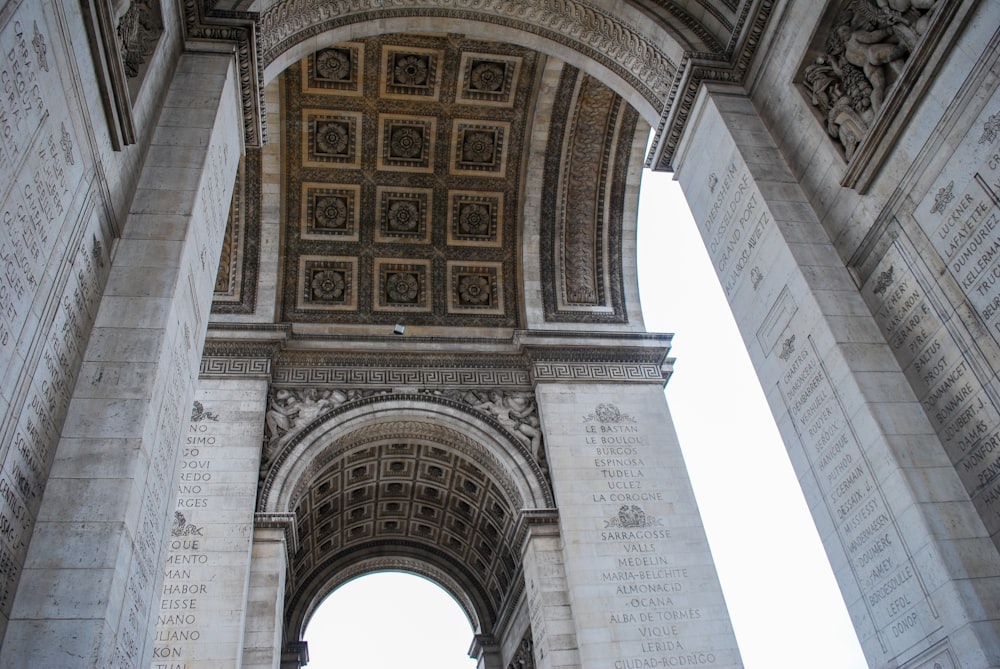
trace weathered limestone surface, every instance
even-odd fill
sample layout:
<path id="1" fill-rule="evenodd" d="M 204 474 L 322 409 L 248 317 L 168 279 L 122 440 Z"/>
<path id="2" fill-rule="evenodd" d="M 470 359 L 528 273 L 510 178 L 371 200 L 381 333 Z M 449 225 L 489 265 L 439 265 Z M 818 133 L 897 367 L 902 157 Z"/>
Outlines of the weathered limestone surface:
<path id="1" fill-rule="evenodd" d="M 109 277 L 82 360 L 81 377 L 70 401 L 27 560 L 0 657 L 0 663 L 11 667 L 42 663 L 63 667 L 67 656 L 79 659 L 79 665 L 108 666 L 145 664 L 152 653 L 150 617 L 162 577 L 160 567 L 174 498 L 183 418 L 190 407 L 211 296 L 192 287 L 210 284 L 214 268 L 206 259 L 218 253 L 225 221 L 225 209 L 242 140 L 235 130 L 234 62 L 227 54 L 188 54 L 179 62 L 164 110 L 183 109 L 188 116 L 182 126 L 158 126 L 121 239 L 111 260 Z"/>
<path id="2" fill-rule="evenodd" d="M 161 669 L 181 662 L 192 668 L 216 666 L 242 654 L 246 635 L 257 643 L 269 620 L 258 612 L 262 604 L 250 605 L 251 597 L 260 598 L 259 591 L 249 592 L 269 582 L 263 574 L 257 576 L 265 582 L 251 585 L 252 550 L 265 551 L 264 545 L 257 547 L 253 520 L 259 465 L 260 449 L 258 439 L 262 431 L 266 389 L 266 382 L 202 380 L 199 384 L 190 424 L 184 436 L 176 505 L 157 616 L 157 626 L 154 639 L 151 669 Z M 259 559 L 273 567 L 284 567 L 266 559 L 266 551 Z M 258 626 L 265 623 L 264 629 L 245 627 L 251 620 Z"/>
<path id="3" fill-rule="evenodd" d="M 679 177 L 778 421 L 867 654 L 875 666 L 935 659 L 966 666 L 990 666 L 997 661 L 992 632 L 996 613 L 980 604 L 990 599 L 998 571 L 997 556 L 983 545 L 989 535 L 964 492 L 957 474 L 892 355 L 896 335 L 880 332 L 825 232 L 808 205 L 750 102 L 736 90 L 709 86 L 696 103 L 697 114 L 682 147 L 684 161 Z M 902 323 L 920 310 L 903 272 L 896 283 L 887 280 L 881 290 Z M 912 326 L 902 338 L 914 349 L 927 343 L 928 333 Z M 710 136 L 718 149 L 711 160 L 689 151 Z"/>
<path id="4" fill-rule="evenodd" d="M 576 627 L 581 667 L 682 666 L 743 667 L 694 497 L 659 384 L 540 383 L 537 390 L 545 430 L 563 541 L 567 589 Z"/>
<path id="5" fill-rule="evenodd" d="M 300 666 L 308 654 L 293 628 L 337 579 L 380 568 L 404 568 L 444 582 L 481 626 L 471 647 L 482 667 L 739 666 L 740 659 L 660 388 L 670 363 L 649 354 L 635 286 L 635 209 L 644 123 L 656 130 L 650 163 L 676 168 L 788 446 L 871 665 L 912 669 L 1000 668 L 1000 4 L 987 0 L 676 3 L 684 17 L 650 2 L 421 2 L 8 0 L 0 12 L 0 666 Z M 503 244 L 454 244 L 443 230 L 395 245 L 388 237 L 332 264 L 300 285 L 287 272 L 303 192 L 288 193 L 289 138 L 323 154 L 310 179 L 362 189 L 394 181 L 385 158 L 405 166 L 417 155 L 376 137 L 375 116 L 418 128 L 440 112 L 440 152 L 395 187 L 494 197 L 506 180 L 512 225 Z M 256 276 L 255 299 L 224 314 L 209 311 L 222 244 L 244 244 L 249 231 L 223 238 L 245 127 L 263 98 L 273 141 L 262 148 L 259 235 L 241 267 Z M 338 110 L 320 143 L 308 119 L 283 115 L 290 93 L 277 75 L 291 65 L 315 79 L 317 50 L 325 54 L 325 80 L 302 92 L 312 110 L 351 88 L 342 106 L 363 126 L 352 140 L 367 176 L 339 171 Z M 337 264 L 353 267 L 379 323 L 326 318 L 280 323 L 288 300 L 337 301 Z M 454 131 L 515 108 L 502 83 L 530 58 L 539 65 L 515 101 L 526 115 L 479 128 L 495 140 L 522 121 L 524 144 L 468 148 Z M 494 328 L 479 275 L 508 264 L 507 326 Z M 327 203 L 326 230 L 302 246 L 310 263 L 331 260 L 338 208 Z M 267 515 L 268 466 L 283 467 L 285 507 Z M 409 299 L 441 312 L 398 338 L 389 329 L 418 312 Z M 437 294 L 409 295 L 398 282 L 423 271 Z M 512 151 L 524 153 L 521 170 L 492 172 Z M 471 327 L 448 325 L 447 293 Z M 455 64 L 433 61 L 459 43 L 465 51 Z M 372 187 L 356 220 L 373 223 Z M 443 242 L 414 269 L 415 248 Z M 210 318 L 216 321 L 209 354 L 201 358 Z"/>
<path id="6" fill-rule="evenodd" d="M 254 528 L 252 552 L 250 562 L 250 576 L 246 610 L 246 622 L 243 643 L 242 666 L 248 669 L 270 669 L 280 661 L 280 650 L 282 646 L 282 634 L 284 587 L 286 575 L 286 554 L 287 548 L 284 531 L 278 528 L 258 526 Z"/>

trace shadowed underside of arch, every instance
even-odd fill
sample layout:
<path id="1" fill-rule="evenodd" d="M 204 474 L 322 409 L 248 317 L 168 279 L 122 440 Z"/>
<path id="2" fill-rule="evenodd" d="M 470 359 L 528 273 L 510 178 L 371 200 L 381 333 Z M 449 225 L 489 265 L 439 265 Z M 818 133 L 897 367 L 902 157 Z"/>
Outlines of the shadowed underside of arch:
<path id="1" fill-rule="evenodd" d="M 459 601 L 477 628 L 488 632 L 511 612 L 522 588 L 519 563 L 524 512 L 553 507 L 552 496 L 542 472 L 524 445 L 501 425 L 446 398 L 386 394 L 353 401 L 317 419 L 287 443 L 272 460 L 261 487 L 260 510 L 271 513 L 294 512 L 298 541 L 293 554 L 286 597 L 286 629 L 299 634 L 317 605 L 336 587 L 361 574 L 395 568 L 424 575 L 441 584 Z"/>
<path id="2" fill-rule="evenodd" d="M 602 3 L 579 0 L 425 0 L 419 3 L 401 0 L 280 0 L 255 3 L 259 13 L 209 9 L 192 0 L 186 3 L 187 32 L 193 37 L 235 38 L 241 47 L 243 97 L 248 145 L 259 145 L 264 139 L 262 84 L 284 70 L 289 64 L 321 48 L 344 40 L 389 32 L 426 31 L 451 31 L 528 46 L 559 57 L 602 80 L 634 106 L 651 123 L 657 123 L 657 136 L 648 160 L 657 169 L 672 169 L 673 154 L 694 100 L 694 94 L 702 81 L 742 82 L 771 13 L 774 0 L 636 0 L 620 3 L 612 13 Z M 246 48 L 254 40 L 259 50 Z"/>

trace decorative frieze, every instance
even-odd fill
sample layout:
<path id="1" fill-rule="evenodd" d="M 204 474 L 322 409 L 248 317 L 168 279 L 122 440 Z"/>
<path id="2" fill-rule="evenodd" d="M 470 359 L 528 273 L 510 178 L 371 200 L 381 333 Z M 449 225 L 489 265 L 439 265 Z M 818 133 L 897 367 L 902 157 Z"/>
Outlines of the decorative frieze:
<path id="1" fill-rule="evenodd" d="M 622 213 L 628 164 L 638 116 L 618 95 L 596 80 L 566 65 L 556 95 L 545 165 L 541 219 L 540 261 L 545 319 L 554 322 L 627 322 L 621 272 Z"/>

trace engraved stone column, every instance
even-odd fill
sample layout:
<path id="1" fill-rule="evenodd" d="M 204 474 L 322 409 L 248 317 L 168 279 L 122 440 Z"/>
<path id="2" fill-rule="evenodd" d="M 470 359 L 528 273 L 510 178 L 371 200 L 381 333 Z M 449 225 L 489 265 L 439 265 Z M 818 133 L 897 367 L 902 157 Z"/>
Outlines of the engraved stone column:
<path id="1" fill-rule="evenodd" d="M 924 362 L 934 361 L 934 313 L 921 306 L 915 280 L 902 269 L 894 275 L 887 266 L 881 285 L 865 288 L 882 315 L 892 311 L 895 324 L 882 332 L 751 103 L 739 91 L 711 85 L 700 92 L 678 152 L 678 175 L 775 415 L 865 651 L 872 667 L 1000 667 L 1000 631 L 996 601 L 1000 562 L 989 535 L 892 351 L 896 346 L 919 353 L 933 345 Z"/>
<path id="2" fill-rule="evenodd" d="M 578 649 L 574 618 L 569 596 L 563 554 L 563 544 L 555 518 L 547 516 L 540 517 L 526 517 L 521 520 L 526 523 L 526 536 L 522 553 L 522 564 L 533 645 L 534 660 L 536 669 L 578 669 L 582 666 Z"/>
<path id="3" fill-rule="evenodd" d="M 536 390 L 564 546 L 565 566 L 582 667 L 601 669 L 630 669 L 634 667 L 697 667 L 730 668 L 743 667 L 702 523 L 663 394 L 661 369 L 667 349 L 663 341 L 648 335 L 639 351 L 610 351 L 596 346 L 569 354 L 573 360 L 545 359 L 546 352 L 533 351 Z"/>
<path id="4" fill-rule="evenodd" d="M 80 376 L 70 403 L 0 655 L 0 667 L 143 667 L 149 664 L 166 541 L 170 532 L 181 444 L 188 419 L 230 196 L 241 145 L 241 116 L 235 89 L 237 75 L 232 55 L 186 53 L 180 57 L 125 225 L 111 261 L 110 275 L 83 358 Z"/>
<path id="5" fill-rule="evenodd" d="M 61 3 L 12 2 L 0 11 L 0 133 L 0 379 L 0 545 L 0 639 L 4 634 L 63 423 L 110 266 L 113 222 L 103 214 L 82 116 L 76 106 L 78 80 L 60 73 L 60 65 L 72 58 L 59 36 L 65 28 Z"/>
<path id="6" fill-rule="evenodd" d="M 283 609 L 288 549 L 287 534 L 294 532 L 294 514 L 281 518 L 270 518 L 263 514 L 258 514 L 255 521 L 250 569 L 250 575 L 243 645 L 243 669 L 272 669 L 279 664 L 282 635 Z"/>
<path id="7" fill-rule="evenodd" d="M 247 608 L 255 506 L 267 385 L 265 380 L 233 379 L 201 379 L 183 448 L 174 522 L 169 543 L 150 669 L 168 669 L 181 663 L 189 669 L 214 667 L 224 664 L 236 666 L 243 655 L 244 625 Z"/>

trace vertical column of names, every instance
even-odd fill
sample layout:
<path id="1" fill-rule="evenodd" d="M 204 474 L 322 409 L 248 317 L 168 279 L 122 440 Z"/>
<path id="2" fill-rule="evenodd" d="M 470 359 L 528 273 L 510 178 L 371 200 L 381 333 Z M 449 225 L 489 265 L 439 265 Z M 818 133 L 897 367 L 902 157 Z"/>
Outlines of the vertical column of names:
<path id="1" fill-rule="evenodd" d="M 870 463 L 861 447 L 823 363 L 809 339 L 799 344 L 791 337 L 786 340 L 779 357 L 786 365 L 778 386 L 849 561 L 852 573 L 864 590 L 864 605 L 872 619 L 884 652 L 904 650 L 924 637 L 936 614 Z"/>
<path id="2" fill-rule="evenodd" d="M 664 414 L 666 409 L 659 387 L 647 386 L 635 394 L 618 387 L 578 396 L 576 403 L 559 405 L 558 437 L 563 443 L 550 449 L 550 464 L 557 495 L 562 533 L 566 546 L 566 570 L 580 642 L 580 656 L 584 666 L 623 669 L 670 667 L 742 667 L 705 534 L 676 439 Z M 585 398 L 613 398 L 623 406 L 606 401 L 584 404 Z M 552 407 L 546 407 L 546 426 L 553 426 Z M 568 414 L 569 405 L 580 410 L 574 417 Z"/>
<path id="3" fill-rule="evenodd" d="M 896 242 L 888 249 L 862 291 L 905 374 L 909 380 L 958 474 L 991 534 L 997 537 L 1000 530 L 1000 411 L 977 371 L 964 354 L 961 344 L 947 328 L 917 275 Z"/>
<path id="4" fill-rule="evenodd" d="M 80 365 L 83 344 L 95 316 L 107 268 L 108 236 L 89 202 L 83 178 L 84 158 L 72 132 L 73 125 L 54 62 L 52 38 L 41 3 L 21 3 L 0 28 L 0 172 L 8 176 L 0 189 L 0 373 L 6 381 L 0 391 L 0 462 L 0 622 L 9 614 L 61 426 Z"/>
<path id="5" fill-rule="evenodd" d="M 157 615 L 151 669 L 193 669 L 237 663 L 242 653 L 243 617 L 234 614 L 246 600 L 253 522 L 266 383 L 251 381 L 234 382 L 202 381 L 184 441 L 176 504 Z"/>

